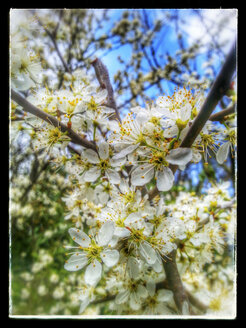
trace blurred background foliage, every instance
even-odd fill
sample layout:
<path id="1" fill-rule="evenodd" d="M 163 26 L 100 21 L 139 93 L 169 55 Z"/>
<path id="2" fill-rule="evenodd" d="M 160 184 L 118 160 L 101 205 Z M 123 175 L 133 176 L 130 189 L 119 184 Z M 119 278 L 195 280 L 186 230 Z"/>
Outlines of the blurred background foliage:
<path id="1" fill-rule="evenodd" d="M 95 76 L 90 62 L 98 56 L 108 68 L 117 104 L 122 116 L 133 106 L 142 105 L 147 101 L 152 101 L 162 94 L 172 95 L 175 87 L 181 87 L 189 84 L 190 88 L 202 90 L 206 94 L 215 78 L 236 35 L 236 10 L 151 10 L 140 9 L 116 10 L 112 9 L 98 10 L 75 9 L 61 10 L 24 10 L 25 14 L 36 24 L 27 31 L 22 30 L 29 45 L 39 57 L 43 68 L 43 85 L 51 89 L 59 89 L 72 82 L 72 74 L 78 67 Z M 69 190 L 66 184 L 67 175 L 62 169 L 58 170 L 49 164 L 49 159 L 41 156 L 32 149 L 30 130 L 21 124 L 22 112 L 17 109 L 11 118 L 12 124 L 10 147 L 10 212 L 11 246 L 10 250 L 11 262 L 11 313 L 16 314 L 78 314 L 78 303 L 75 296 L 76 288 L 80 281 L 80 273 L 69 274 L 64 268 L 64 250 L 62 246 L 69 238 L 67 231 L 70 226 L 70 221 L 63 221 L 66 209 L 62 199 Z M 178 171 L 175 176 L 176 183 L 171 192 L 173 198 L 178 190 L 193 191 L 197 194 L 203 193 L 210 184 L 217 181 L 231 181 L 231 195 L 234 194 L 235 163 L 230 154 L 226 163 L 219 166 L 214 158 L 210 158 L 207 165 L 202 162 L 197 165 L 190 163 L 185 171 Z M 226 107 L 230 99 L 225 96 L 217 107 L 216 111 Z"/>

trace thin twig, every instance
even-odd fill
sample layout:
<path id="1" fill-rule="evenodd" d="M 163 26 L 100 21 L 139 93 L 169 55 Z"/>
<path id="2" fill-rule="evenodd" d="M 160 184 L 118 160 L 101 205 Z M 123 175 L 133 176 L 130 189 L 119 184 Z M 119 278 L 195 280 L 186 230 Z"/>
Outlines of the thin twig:
<path id="1" fill-rule="evenodd" d="M 108 93 L 108 101 L 107 106 L 113 108 L 115 111 L 115 117 L 120 121 L 121 121 L 116 103 L 114 97 L 113 93 L 113 89 L 109 78 L 109 74 L 107 69 L 106 67 L 99 58 L 97 58 L 91 62 L 92 66 L 94 67 L 95 73 L 101 88 L 103 89 L 107 89 Z"/>
<path id="2" fill-rule="evenodd" d="M 210 121 L 222 121 L 229 115 L 235 113 L 235 106 L 236 108 L 235 104 L 234 104 L 229 107 L 216 113 L 211 115 L 209 118 Z"/>

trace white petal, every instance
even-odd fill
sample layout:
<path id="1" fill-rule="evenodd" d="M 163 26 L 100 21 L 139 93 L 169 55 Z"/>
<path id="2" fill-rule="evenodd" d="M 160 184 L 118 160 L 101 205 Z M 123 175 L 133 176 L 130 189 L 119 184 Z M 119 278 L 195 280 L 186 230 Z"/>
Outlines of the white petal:
<path id="1" fill-rule="evenodd" d="M 111 267 L 118 263 L 119 257 L 119 252 L 116 250 L 106 250 L 101 253 L 101 257 L 104 263 L 109 267 Z"/>
<path id="2" fill-rule="evenodd" d="M 141 305 L 140 303 L 140 299 L 137 294 L 138 293 L 132 292 L 130 295 L 130 306 L 133 310 L 137 310 L 139 309 Z"/>
<path id="3" fill-rule="evenodd" d="M 132 213 L 130 214 L 129 214 L 127 218 L 124 221 L 125 226 L 130 226 L 130 228 L 133 224 L 134 227 L 138 226 L 138 224 L 139 222 L 141 227 L 143 222 L 144 221 L 141 214 L 139 213 Z"/>
<path id="4" fill-rule="evenodd" d="M 165 289 L 162 289 L 158 291 L 158 293 L 157 300 L 161 302 L 170 302 L 172 300 L 173 296 L 173 292 L 169 290 Z"/>
<path id="5" fill-rule="evenodd" d="M 102 90 L 96 93 L 95 99 L 97 100 L 94 100 L 98 103 L 100 103 L 105 100 L 108 94 L 108 93 L 107 89 L 102 89 Z"/>
<path id="6" fill-rule="evenodd" d="M 159 191 L 167 191 L 171 189 L 173 185 L 174 177 L 173 173 L 170 168 L 164 166 L 163 171 L 158 171 L 157 174 L 157 187 Z"/>
<path id="7" fill-rule="evenodd" d="M 129 275 L 130 278 L 135 279 L 138 277 L 139 273 L 139 263 L 137 259 L 131 256 L 131 258 L 130 256 L 127 263 L 127 267 Z"/>
<path id="8" fill-rule="evenodd" d="M 166 159 L 169 163 L 177 165 L 186 165 L 192 158 L 192 150 L 189 148 L 178 148 L 170 150 L 169 155 L 166 156 Z"/>
<path id="9" fill-rule="evenodd" d="M 158 257 L 157 255 L 157 259 L 156 262 L 152 265 L 152 269 L 153 268 L 155 272 L 160 273 L 162 271 L 163 267 L 163 266 L 161 261 Z"/>
<path id="10" fill-rule="evenodd" d="M 190 119 L 191 113 L 191 104 L 187 103 L 183 108 L 182 106 L 180 113 L 180 117 L 183 122 L 188 121 L 186 120 Z"/>
<path id="11" fill-rule="evenodd" d="M 147 290 L 150 296 L 153 297 L 155 294 L 156 289 L 156 285 L 154 281 L 148 281 L 146 285 Z"/>
<path id="12" fill-rule="evenodd" d="M 79 311 L 79 314 L 83 313 L 88 305 L 89 305 L 90 301 L 89 297 L 86 297 L 84 301 L 81 303 Z"/>
<path id="13" fill-rule="evenodd" d="M 144 165 L 139 166 L 132 172 L 131 177 L 131 179 L 132 185 L 137 186 L 142 186 L 149 182 L 153 177 L 154 175 L 154 168 L 152 164 L 146 164 Z"/>
<path id="14" fill-rule="evenodd" d="M 112 167 L 119 167 L 124 165 L 126 161 L 126 157 L 121 158 L 117 159 L 112 159 L 111 158 L 110 163 Z"/>
<path id="15" fill-rule="evenodd" d="M 185 301 L 182 306 L 182 314 L 185 315 L 189 315 L 190 314 L 189 309 L 189 305 L 187 301 Z"/>
<path id="16" fill-rule="evenodd" d="M 98 147 L 99 147 L 99 154 L 100 158 L 105 160 L 106 159 L 109 157 L 109 146 L 107 142 L 101 142 Z"/>
<path id="17" fill-rule="evenodd" d="M 114 160 L 124 157 L 129 154 L 133 152 L 140 144 L 138 143 L 134 145 L 131 145 L 125 148 L 111 158 Z"/>
<path id="18" fill-rule="evenodd" d="M 106 172 L 105 171 L 107 177 L 112 184 L 119 184 L 121 180 L 120 177 L 119 173 L 111 169 L 107 169 Z"/>
<path id="19" fill-rule="evenodd" d="M 101 170 L 97 167 L 96 166 L 91 168 L 86 172 L 85 172 L 84 176 L 84 180 L 87 182 L 94 182 L 101 174 Z"/>
<path id="20" fill-rule="evenodd" d="M 139 249 L 140 253 L 144 258 L 147 262 L 149 264 L 154 264 L 156 260 L 157 256 L 155 251 L 150 245 L 145 242 L 144 242 L 140 244 Z"/>
<path id="21" fill-rule="evenodd" d="M 67 271 L 77 271 L 83 268 L 88 262 L 88 261 L 87 257 L 85 253 L 77 253 L 73 255 L 72 255 L 65 264 L 64 267 Z"/>
<path id="22" fill-rule="evenodd" d="M 225 143 L 221 146 L 220 147 L 217 153 L 216 154 L 216 159 L 219 164 L 223 164 L 226 160 L 228 156 L 230 146 L 230 142 L 227 142 Z"/>
<path id="23" fill-rule="evenodd" d="M 114 223 L 110 221 L 105 222 L 103 225 L 100 229 L 97 236 L 97 241 L 99 246 L 104 246 L 108 244 L 112 238 L 114 233 Z"/>
<path id="24" fill-rule="evenodd" d="M 130 294 L 128 290 L 124 290 L 126 291 L 121 292 L 118 294 L 117 295 L 115 299 L 115 303 L 117 304 L 121 304 L 126 302 L 128 299 Z"/>
<path id="25" fill-rule="evenodd" d="M 149 118 L 147 114 L 143 112 L 139 113 L 136 115 L 136 122 L 140 125 L 142 125 L 147 122 Z"/>
<path id="26" fill-rule="evenodd" d="M 100 163 L 100 161 L 98 155 L 94 150 L 90 149 L 85 149 L 87 150 L 83 151 L 81 155 L 82 159 L 84 159 L 84 158 L 88 160 L 88 162 L 93 163 L 91 164 L 96 164 Z"/>
<path id="27" fill-rule="evenodd" d="M 85 283 L 91 286 L 95 286 L 99 281 L 101 277 L 102 269 L 102 265 L 96 260 L 93 261 L 86 269 L 84 279 L 85 279 Z"/>
<path id="28" fill-rule="evenodd" d="M 121 227 L 115 227 L 115 233 L 114 231 L 115 236 L 117 236 L 121 238 L 128 237 L 130 235 L 130 231 L 128 229 Z"/>
<path id="29" fill-rule="evenodd" d="M 68 231 L 73 240 L 81 246 L 84 247 L 88 247 L 90 245 L 91 241 L 91 240 L 87 234 L 86 234 L 82 231 L 78 229 L 72 228 L 71 227 Z"/>
<path id="30" fill-rule="evenodd" d="M 196 163 L 200 162 L 202 158 L 202 157 L 200 153 L 197 149 L 192 149 L 192 161 Z"/>
<path id="31" fill-rule="evenodd" d="M 148 295 L 147 289 L 142 285 L 138 285 L 137 291 L 137 295 L 142 298 L 146 298 Z"/>
<path id="32" fill-rule="evenodd" d="M 173 126 L 169 128 L 164 130 L 164 134 L 163 134 L 165 138 L 170 138 L 176 136 L 178 133 L 178 128 L 176 124 L 174 125 Z"/>

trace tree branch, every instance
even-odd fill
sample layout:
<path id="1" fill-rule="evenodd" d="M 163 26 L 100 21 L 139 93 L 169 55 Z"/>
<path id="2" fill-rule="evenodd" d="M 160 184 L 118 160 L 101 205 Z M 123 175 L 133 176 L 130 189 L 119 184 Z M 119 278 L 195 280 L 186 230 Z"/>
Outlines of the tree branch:
<path id="1" fill-rule="evenodd" d="M 234 43 L 228 55 L 224 64 L 221 69 L 219 74 L 216 79 L 202 107 L 194 121 L 191 126 L 187 134 L 181 143 L 180 147 L 191 147 L 196 138 L 202 129 L 212 113 L 219 101 L 229 88 L 232 76 L 236 67 L 236 43 Z"/>
<path id="2" fill-rule="evenodd" d="M 54 125 L 56 127 L 60 127 L 62 132 L 66 132 L 67 130 L 67 135 L 70 137 L 72 142 L 76 144 L 78 144 L 86 148 L 90 148 L 91 149 L 96 150 L 96 145 L 93 143 L 84 138 L 80 137 L 77 133 L 70 128 L 69 128 L 64 124 L 59 121 L 53 116 L 46 113 L 33 105 L 29 102 L 21 95 L 17 92 L 12 89 L 11 90 L 11 98 L 17 103 L 24 108 L 23 109 L 23 110 L 34 115 L 47 122 L 50 124 Z"/>
<path id="3" fill-rule="evenodd" d="M 103 89 L 107 89 L 108 93 L 108 101 L 107 106 L 113 108 L 115 111 L 115 117 L 121 122 L 120 116 L 119 115 L 118 110 L 114 97 L 113 93 L 113 89 L 109 78 L 109 74 L 107 69 L 106 67 L 99 58 L 97 58 L 92 62 L 93 68 L 94 66 L 95 73 L 101 88 Z"/>
<path id="4" fill-rule="evenodd" d="M 202 312 L 204 312 L 207 310 L 207 306 L 190 293 L 186 288 L 185 291 L 185 292 L 190 303 L 191 304 L 195 307 Z M 91 304 L 93 305 L 100 304 L 105 302 L 114 301 L 116 295 L 108 295 L 103 298 L 96 300 L 94 300 Z M 167 279 L 156 284 L 156 291 L 160 290 L 161 289 L 166 289 L 171 290 L 171 289 L 168 284 Z"/>
<path id="5" fill-rule="evenodd" d="M 184 312 L 183 311 L 183 306 L 184 302 L 188 302 L 188 297 L 186 292 L 183 286 L 178 270 L 176 262 L 176 250 L 174 250 L 168 255 L 168 259 L 163 261 L 163 265 L 166 273 L 167 281 L 169 287 L 172 291 L 174 296 L 174 300 L 177 307 L 180 313 Z"/>
<path id="6" fill-rule="evenodd" d="M 58 56 L 64 67 L 65 71 L 71 73 L 71 71 L 70 69 L 64 60 L 59 49 L 55 38 L 59 24 L 59 22 L 57 25 L 53 33 L 50 32 L 43 24 L 40 19 L 36 16 L 37 18 L 37 20 L 40 26 L 43 27 L 46 33 L 50 38 L 53 44 Z M 61 15 L 60 18 L 61 20 Z"/>
<path id="7" fill-rule="evenodd" d="M 212 117 L 212 121 L 225 116 L 225 110 L 227 115 L 234 109 L 229 108 L 220 112 L 210 116 L 213 111 L 220 100 L 229 88 L 232 76 L 236 67 L 236 41 L 232 47 L 227 57 L 225 62 L 220 71 L 208 95 L 205 100 L 203 105 L 200 111 L 191 126 L 187 134 L 181 143 L 180 147 L 191 147 L 196 138 L 204 126 L 207 121 Z M 152 200 L 159 192 L 156 186 L 149 192 L 149 199 Z M 174 174 L 178 167 L 175 165 L 170 166 Z"/>
<path id="8" fill-rule="evenodd" d="M 211 115 L 209 118 L 210 121 L 223 121 L 226 117 L 227 116 L 231 114 L 235 113 L 235 109 L 236 105 L 234 104 L 229 107 L 216 113 Z"/>

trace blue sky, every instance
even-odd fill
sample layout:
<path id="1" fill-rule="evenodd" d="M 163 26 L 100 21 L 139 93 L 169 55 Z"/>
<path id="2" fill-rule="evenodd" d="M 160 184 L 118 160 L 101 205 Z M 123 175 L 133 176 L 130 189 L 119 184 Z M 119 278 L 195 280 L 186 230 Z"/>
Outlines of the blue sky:
<path id="1" fill-rule="evenodd" d="M 183 31 L 184 40 L 185 46 L 190 45 L 197 40 L 201 39 L 209 41 L 206 31 L 202 25 L 201 25 L 199 17 L 192 10 L 148 9 L 146 11 L 150 21 L 154 17 L 158 18 L 162 20 L 165 19 L 165 13 L 174 11 L 178 12 L 179 16 L 183 21 L 180 25 Z M 227 24 L 225 29 L 221 29 L 221 34 L 216 36 L 216 41 L 225 41 L 224 52 L 228 52 L 236 34 L 237 22 L 237 14 L 236 10 L 202 10 L 202 16 L 207 24 L 207 28 L 214 29 L 214 25 L 218 19 L 222 18 L 227 20 Z M 109 71 L 110 78 L 114 87 L 113 78 L 117 71 L 123 69 L 123 66 L 118 62 L 117 57 L 120 56 L 124 60 L 128 60 L 131 56 L 131 48 L 129 45 L 125 45 L 109 53 L 107 50 L 98 50 L 95 55 L 103 60 Z M 167 50 L 171 56 L 175 57 L 175 53 L 179 48 L 177 38 L 177 34 L 173 25 L 170 24 L 165 26 L 166 33 L 162 43 L 158 48 L 157 55 L 162 54 Z M 97 33 L 102 34 L 107 33 L 114 22 L 118 22 L 124 9 L 112 9 L 110 12 L 110 21 Z M 204 47 L 197 59 L 197 71 L 199 75 L 203 76 L 205 71 L 203 65 L 206 58 L 205 53 L 207 49 Z M 171 94 L 174 90 L 174 85 L 169 82 L 163 81 L 162 84 L 164 90 L 167 94 Z M 152 99 L 156 99 L 159 91 L 153 87 L 146 91 L 146 96 Z M 216 73 L 220 69 L 221 63 L 221 57 L 214 53 L 214 59 L 213 63 Z M 100 16 L 101 12 L 100 10 L 93 10 L 96 15 Z M 139 9 L 131 9 L 135 11 Z M 148 67 L 147 62 L 145 67 Z"/>

